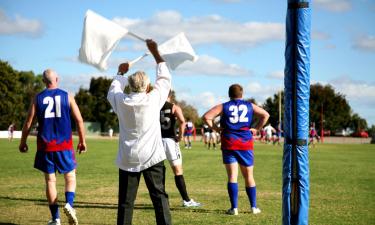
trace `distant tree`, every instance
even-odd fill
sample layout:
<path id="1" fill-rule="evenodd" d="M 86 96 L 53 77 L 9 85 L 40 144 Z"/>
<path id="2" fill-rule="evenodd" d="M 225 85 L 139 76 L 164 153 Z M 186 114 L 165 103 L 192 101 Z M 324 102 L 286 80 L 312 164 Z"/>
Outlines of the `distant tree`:
<path id="1" fill-rule="evenodd" d="M 324 86 L 318 83 L 310 86 L 310 121 L 315 123 L 318 130 L 322 129 L 320 124 L 322 107 L 323 107 L 324 124 L 323 125 L 325 130 L 329 130 L 334 131 L 340 129 L 344 129 L 349 127 L 351 119 L 351 108 L 346 99 L 344 95 L 340 93 L 336 93 L 332 86 L 328 85 Z"/>
<path id="2" fill-rule="evenodd" d="M 317 130 L 321 130 L 321 115 L 323 110 L 324 123 L 323 125 L 325 130 L 329 130 L 333 131 L 341 129 L 352 128 L 355 132 L 359 129 L 367 129 L 367 122 L 356 113 L 353 114 L 351 108 L 344 95 L 340 93 L 336 93 L 332 86 L 328 85 L 322 85 L 318 83 L 310 86 L 310 111 L 309 109 L 310 122 L 314 122 Z M 269 121 L 274 128 L 278 123 L 278 109 L 279 95 L 274 93 L 274 96 L 267 98 L 263 106 L 270 115 Z M 281 93 L 282 111 L 282 119 L 283 121 L 284 105 L 284 92 Z"/>
<path id="3" fill-rule="evenodd" d="M 358 131 L 367 130 L 368 126 L 367 125 L 367 121 L 359 116 L 357 113 L 354 113 L 351 117 L 349 124 L 349 127 L 354 131 Z"/>
<path id="4" fill-rule="evenodd" d="M 19 73 L 19 82 L 21 83 L 22 87 L 20 90 L 20 92 L 23 97 L 23 99 L 24 111 L 21 113 L 23 118 L 26 118 L 28 110 L 29 107 L 34 96 L 45 88 L 45 84 L 43 82 L 43 78 L 42 74 L 36 75 L 31 71 L 22 71 L 20 72 Z"/>
<path id="5" fill-rule="evenodd" d="M 177 101 L 177 104 L 181 107 L 183 114 L 185 118 L 186 119 L 190 118 L 193 123 L 198 127 L 202 125 L 202 121 L 200 117 L 196 108 L 191 105 L 187 104 L 186 101 L 182 100 L 183 101 Z"/>
<path id="6" fill-rule="evenodd" d="M 101 125 L 101 132 L 107 131 L 111 127 L 117 127 L 117 117 L 113 111 L 109 103 L 106 98 L 108 90 L 112 80 L 102 77 L 97 78 L 91 78 L 89 90 L 84 89 L 80 88 L 79 92 L 76 94 L 75 98 L 80 109 L 83 117 L 85 121 L 95 122 L 99 122 Z"/>
<path id="7" fill-rule="evenodd" d="M 255 99 L 256 98 L 247 98 L 249 99 L 244 99 L 244 100 L 252 103 L 258 105 Z"/>
<path id="8" fill-rule="evenodd" d="M 272 124 L 270 125 L 276 128 L 279 122 L 279 93 L 273 95 L 273 99 L 272 97 L 267 98 L 262 107 L 270 114 L 270 117 L 268 121 L 268 122 Z M 284 108 L 284 92 L 281 92 L 281 119 L 283 122 Z"/>
<path id="9" fill-rule="evenodd" d="M 1 116 L 0 119 L 0 128 L 3 130 L 7 129 L 9 125 L 13 122 L 15 123 L 17 129 L 19 129 L 22 123 L 22 113 L 24 110 L 23 97 L 20 91 L 22 87 L 18 80 L 18 73 L 6 62 L 0 61 L 0 94 L 1 98 L 0 111 Z"/>
<path id="10" fill-rule="evenodd" d="M 26 117 L 28 109 L 30 105 L 32 99 L 35 94 L 40 91 L 44 88 L 41 75 L 35 76 L 33 72 L 20 72 L 13 69 L 9 63 L 0 60 L 0 95 L 1 99 L 0 110 L 1 117 L 0 118 L 0 129 L 7 129 L 10 123 L 14 122 L 16 126 L 16 129 L 21 129 L 23 123 Z"/>
<path id="11" fill-rule="evenodd" d="M 85 122 L 86 121 L 92 121 L 92 122 L 96 121 L 96 120 L 93 114 L 93 110 L 96 104 L 94 98 L 88 90 L 81 87 L 75 96 L 75 99 L 80 109 L 80 111 Z"/>
<path id="12" fill-rule="evenodd" d="M 375 125 L 373 125 L 368 129 L 368 133 L 370 137 L 374 137 L 375 135 Z"/>

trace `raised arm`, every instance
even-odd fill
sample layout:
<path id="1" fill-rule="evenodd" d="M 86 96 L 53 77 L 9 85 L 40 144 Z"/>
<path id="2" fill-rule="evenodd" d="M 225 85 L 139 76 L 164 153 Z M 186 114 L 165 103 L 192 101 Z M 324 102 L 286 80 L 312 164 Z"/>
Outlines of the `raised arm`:
<path id="1" fill-rule="evenodd" d="M 158 50 L 158 46 L 156 42 L 151 39 L 147 39 L 146 42 L 148 48 L 150 52 L 153 56 L 157 64 L 162 63 L 160 62 L 165 62 L 163 58 L 161 56 Z"/>
<path id="2" fill-rule="evenodd" d="M 175 117 L 176 115 L 176 117 L 179 122 L 179 132 L 178 141 L 181 141 L 182 139 L 186 124 L 182 111 L 180 107 L 176 105 L 173 105 L 172 112 Z"/>
<path id="3" fill-rule="evenodd" d="M 25 122 L 22 130 L 22 134 L 19 147 L 19 151 L 24 153 L 28 151 L 27 140 L 27 138 L 29 134 L 31 126 L 35 116 L 36 108 L 36 98 L 34 97 L 29 108 L 27 118 Z"/>
<path id="4" fill-rule="evenodd" d="M 112 107 L 113 111 L 117 113 L 117 109 L 116 98 L 118 95 L 122 96 L 124 91 L 125 86 L 128 85 L 128 77 L 122 76 L 123 75 L 128 72 L 129 68 L 129 66 L 128 62 L 127 62 L 119 65 L 117 74 L 111 84 L 107 95 L 107 99 L 110 103 Z"/>
<path id="5" fill-rule="evenodd" d="M 154 87 L 154 88 L 150 93 L 151 98 L 158 104 L 159 108 L 160 109 L 161 109 L 167 99 L 171 86 L 171 75 L 167 66 L 164 60 L 159 53 L 157 43 L 150 39 L 148 39 L 147 41 L 146 39 L 147 46 L 149 50 L 153 56 L 157 64 L 157 68 L 156 71 L 157 75 L 156 80 Z"/>
<path id="6" fill-rule="evenodd" d="M 73 97 L 69 95 L 69 102 L 71 110 L 71 113 L 76 123 L 78 130 L 79 142 L 77 146 L 77 150 L 79 153 L 86 152 L 87 150 L 87 148 L 85 140 L 85 132 L 84 128 L 83 119 L 82 117 L 79 109 L 74 98 L 75 97 Z"/>
<path id="7" fill-rule="evenodd" d="M 203 115 L 203 119 L 206 124 L 212 129 L 218 132 L 220 132 L 216 126 L 214 124 L 214 122 L 213 122 L 216 117 L 222 114 L 223 107 L 222 104 L 218 104 L 220 105 L 217 105 L 212 108 Z"/>

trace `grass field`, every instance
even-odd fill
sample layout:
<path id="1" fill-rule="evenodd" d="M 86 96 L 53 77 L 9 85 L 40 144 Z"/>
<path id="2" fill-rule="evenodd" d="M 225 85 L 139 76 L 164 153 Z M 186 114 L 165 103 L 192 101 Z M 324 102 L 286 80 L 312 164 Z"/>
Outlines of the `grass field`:
<path id="1" fill-rule="evenodd" d="M 225 210 L 230 206 L 226 189 L 226 175 L 221 160 L 220 151 L 206 150 L 201 142 L 195 142 L 191 150 L 183 150 L 184 175 L 190 197 L 202 203 L 202 207 L 194 209 L 188 209 L 181 207 L 181 200 L 174 183 L 173 175 L 168 164 L 166 187 L 169 197 L 173 224 L 210 224 L 214 225 L 223 224 L 281 224 L 281 185 L 282 147 L 256 143 L 255 179 L 257 183 L 258 205 L 262 210 L 262 214 L 254 215 L 250 214 L 249 207 L 242 178 L 239 179 L 239 216 L 230 216 L 225 214 Z M 375 145 L 365 144 L 348 145 L 338 144 L 319 145 L 310 151 L 310 200 L 309 223 L 326 225 L 331 224 L 344 225 L 375 224 Z M 40 172 L 33 168 L 33 163 L 35 152 L 35 138 L 31 137 L 29 141 L 29 153 L 24 154 L 18 153 L 18 140 L 10 143 L 5 139 L 0 139 L 1 152 L 0 163 L 0 225 L 5 224 L 41 225 L 46 224 L 50 217 L 44 192 L 44 178 Z M 80 224 L 100 225 L 109 224 L 115 224 L 117 209 L 117 190 L 118 170 L 114 163 L 117 151 L 117 140 L 97 139 L 88 139 L 89 153 L 77 156 L 78 165 L 77 174 L 78 182 L 75 205 L 79 218 Z M 155 224 L 153 208 L 145 185 L 142 180 L 138 193 L 133 221 L 135 225 Z M 58 175 L 58 188 L 60 199 L 64 201 L 63 177 Z M 66 218 L 62 214 L 62 222 L 67 225 Z"/>

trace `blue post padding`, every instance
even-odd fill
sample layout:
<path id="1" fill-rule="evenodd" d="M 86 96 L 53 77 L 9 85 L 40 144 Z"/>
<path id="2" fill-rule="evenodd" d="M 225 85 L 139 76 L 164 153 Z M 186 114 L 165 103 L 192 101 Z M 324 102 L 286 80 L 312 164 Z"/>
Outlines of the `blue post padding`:
<path id="1" fill-rule="evenodd" d="M 290 224 L 291 216 L 290 204 L 291 184 L 291 158 L 292 160 L 291 154 L 292 150 L 292 146 L 293 145 L 284 143 L 283 162 L 283 171 L 282 176 L 283 180 L 282 193 L 282 205 L 283 223 L 284 225 L 289 224 Z"/>
<path id="2" fill-rule="evenodd" d="M 284 118 L 284 128 L 285 140 L 283 158 L 283 173 L 282 202 L 283 225 L 308 224 L 309 192 L 309 173 L 308 150 L 309 114 L 310 80 L 310 45 L 311 17 L 310 0 L 288 0 L 288 9 L 286 19 L 286 41 L 285 54 L 284 101 L 285 105 Z"/>
<path id="3" fill-rule="evenodd" d="M 309 200 L 309 195 L 310 191 L 309 184 L 309 166 L 308 151 L 308 147 L 306 146 L 297 146 L 297 153 L 298 169 L 297 167 L 298 173 L 298 178 L 299 184 L 298 182 L 299 190 L 299 205 L 298 220 L 296 224 L 303 225 L 307 225 L 308 223 Z"/>

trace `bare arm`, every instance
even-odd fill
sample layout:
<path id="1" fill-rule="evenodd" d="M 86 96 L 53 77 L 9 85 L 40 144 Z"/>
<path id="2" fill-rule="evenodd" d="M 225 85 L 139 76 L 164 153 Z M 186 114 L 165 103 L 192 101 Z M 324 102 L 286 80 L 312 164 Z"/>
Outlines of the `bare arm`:
<path id="1" fill-rule="evenodd" d="M 220 132 L 216 126 L 214 126 L 214 122 L 213 122 L 216 117 L 222 114 L 223 107 L 222 104 L 218 104 L 220 105 L 217 105 L 212 108 L 203 115 L 203 119 L 206 124 L 212 129 L 218 132 Z"/>
<path id="2" fill-rule="evenodd" d="M 20 140 L 19 151 L 22 152 L 27 152 L 28 150 L 27 142 L 27 138 L 29 134 L 31 126 L 35 116 L 36 106 L 36 98 L 34 97 L 29 108 L 27 118 L 24 124 L 22 131 L 21 142 Z"/>
<path id="3" fill-rule="evenodd" d="M 269 113 L 262 108 L 254 104 L 252 104 L 253 110 L 254 115 L 258 118 L 259 118 L 259 121 L 255 128 L 256 130 L 260 130 L 267 122 L 269 118 Z"/>
<path id="4" fill-rule="evenodd" d="M 156 42 L 151 39 L 147 39 L 146 42 L 147 46 L 149 50 L 153 56 L 157 64 L 162 63 L 160 62 L 165 62 L 163 58 L 161 56 L 158 50 L 158 47 Z"/>
<path id="5" fill-rule="evenodd" d="M 77 150 L 79 153 L 83 152 L 87 152 L 86 151 L 85 133 L 83 121 L 80 111 L 77 104 L 76 103 L 74 97 L 70 96 L 69 97 L 69 102 L 71 110 L 72 115 L 77 125 L 78 130 L 79 142 L 77 146 Z"/>
<path id="6" fill-rule="evenodd" d="M 180 107 L 176 105 L 173 105 L 172 112 L 174 116 L 176 116 L 179 122 L 179 132 L 178 141 L 181 141 L 182 139 L 186 124 L 182 111 Z"/>

